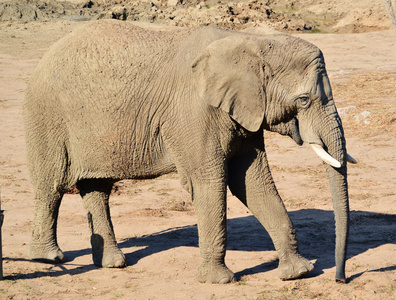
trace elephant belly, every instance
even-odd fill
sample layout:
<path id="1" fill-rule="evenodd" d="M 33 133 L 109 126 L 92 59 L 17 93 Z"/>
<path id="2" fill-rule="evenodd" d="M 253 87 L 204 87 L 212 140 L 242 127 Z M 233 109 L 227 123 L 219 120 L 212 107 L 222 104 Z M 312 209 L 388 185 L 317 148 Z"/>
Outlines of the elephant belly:
<path id="1" fill-rule="evenodd" d="M 76 174 L 78 179 L 85 178 L 103 178 L 126 179 L 141 179 L 152 178 L 176 171 L 175 165 L 160 136 L 137 140 L 139 139 L 135 136 L 131 136 L 116 134 L 99 135 L 86 136 L 83 138 L 79 137 L 70 138 L 70 152 L 72 173 Z"/>

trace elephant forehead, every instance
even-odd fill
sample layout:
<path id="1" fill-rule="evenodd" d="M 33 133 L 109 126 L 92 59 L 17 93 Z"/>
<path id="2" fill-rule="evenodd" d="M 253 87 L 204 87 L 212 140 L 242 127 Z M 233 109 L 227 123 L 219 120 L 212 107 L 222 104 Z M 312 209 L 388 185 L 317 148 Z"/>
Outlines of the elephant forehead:
<path id="1" fill-rule="evenodd" d="M 280 86 L 283 86 L 284 89 L 291 93 L 301 93 L 316 92 L 311 89 L 316 89 L 316 85 L 322 85 L 324 75 L 326 78 L 326 71 L 324 67 L 324 62 L 320 56 L 313 57 L 305 57 L 302 59 L 295 59 L 295 61 L 287 63 L 283 68 L 282 72 L 280 72 L 279 79 Z"/>
<path id="2" fill-rule="evenodd" d="M 304 82 L 304 86 L 303 89 L 310 92 L 312 94 L 322 98 L 325 97 L 330 97 L 332 92 L 330 84 L 324 64 L 322 64 L 320 60 L 316 66 L 312 68 L 312 72 L 308 73 L 306 82 Z"/>

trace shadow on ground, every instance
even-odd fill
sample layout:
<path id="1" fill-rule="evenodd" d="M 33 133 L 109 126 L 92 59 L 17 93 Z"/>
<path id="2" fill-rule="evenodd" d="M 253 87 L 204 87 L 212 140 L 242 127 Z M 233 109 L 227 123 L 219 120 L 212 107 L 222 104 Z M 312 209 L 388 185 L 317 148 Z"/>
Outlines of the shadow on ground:
<path id="1" fill-rule="evenodd" d="M 335 241 L 333 212 L 315 209 L 305 209 L 291 212 L 290 216 L 295 226 L 299 242 L 300 253 L 308 259 L 315 260 L 315 270 L 305 277 L 316 277 L 326 269 L 334 267 L 334 251 Z M 348 253 L 348 258 L 355 256 L 382 245 L 391 243 L 396 245 L 396 215 L 375 213 L 362 211 L 351 211 L 351 220 L 350 235 Z M 198 234 L 196 225 L 176 227 L 151 234 L 122 241 L 118 244 L 125 254 L 129 265 L 133 265 L 143 258 L 156 253 L 183 246 L 198 247 Z M 252 216 L 228 219 L 228 245 L 226 249 L 240 251 L 259 251 L 274 250 L 273 244 L 267 233 L 258 221 Z M 35 278 L 45 276 L 60 276 L 66 274 L 79 274 L 98 268 L 92 265 L 84 266 L 78 265 L 73 269 L 67 269 L 57 264 L 55 272 L 48 268 L 48 272 L 36 272 L 28 274 L 18 274 L 7 276 L 8 280 Z M 277 261 L 260 264 L 252 268 L 246 269 L 236 274 L 237 277 L 269 271 L 277 267 Z M 69 265 L 76 257 L 91 254 L 91 248 L 64 252 Z M 389 267 L 365 271 L 367 272 L 396 270 L 396 265 Z M 357 278 L 364 273 L 351 275 L 350 280 Z M 10 261 L 22 259 L 3 258 Z M 136 251 L 136 247 L 142 247 Z"/>

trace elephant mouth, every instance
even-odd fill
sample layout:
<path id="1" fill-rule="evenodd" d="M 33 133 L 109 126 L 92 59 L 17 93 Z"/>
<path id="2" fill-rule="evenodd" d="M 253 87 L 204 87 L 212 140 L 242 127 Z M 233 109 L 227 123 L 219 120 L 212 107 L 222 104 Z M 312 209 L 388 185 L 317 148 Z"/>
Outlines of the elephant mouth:
<path id="1" fill-rule="evenodd" d="M 309 143 L 313 150 L 318 156 L 323 161 L 329 165 L 335 168 L 341 168 L 342 163 L 336 159 L 331 155 L 324 149 L 322 141 L 311 136 L 311 140 L 305 141 L 305 142 Z M 299 131 L 299 124 L 298 119 L 294 118 L 288 123 L 291 123 L 291 127 L 290 134 L 291 138 L 299 145 L 301 146 L 304 142 Z M 348 163 L 357 164 L 357 160 L 347 153 L 346 154 L 346 159 Z"/>
<path id="2" fill-rule="evenodd" d="M 292 118 L 287 121 L 278 123 L 279 124 L 268 125 L 265 128 L 271 131 L 277 132 L 283 135 L 287 135 L 291 137 L 296 143 L 301 146 L 304 142 L 301 136 L 299 129 L 298 119 Z M 316 142 L 312 140 L 311 141 L 307 141 L 311 146 L 316 154 L 326 163 L 336 168 L 340 168 L 343 164 L 337 160 L 333 157 L 323 148 L 323 144 L 319 144 L 320 140 Z M 358 162 L 354 158 L 347 153 L 346 156 L 347 162 L 355 164 Z"/>
<path id="3" fill-rule="evenodd" d="M 298 129 L 298 126 L 291 126 L 291 131 L 290 135 L 292 139 L 296 142 L 296 144 L 300 146 L 303 145 L 304 142 L 301 137 L 300 133 Z M 298 120 L 294 119 L 296 123 L 298 122 L 296 121 Z"/>

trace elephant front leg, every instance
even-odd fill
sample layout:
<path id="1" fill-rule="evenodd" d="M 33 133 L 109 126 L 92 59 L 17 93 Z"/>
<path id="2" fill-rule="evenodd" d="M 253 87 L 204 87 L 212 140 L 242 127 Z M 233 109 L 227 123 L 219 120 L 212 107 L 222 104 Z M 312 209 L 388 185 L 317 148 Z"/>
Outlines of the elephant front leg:
<path id="1" fill-rule="evenodd" d="M 266 229 L 270 236 L 278 253 L 279 258 L 278 275 L 281 280 L 286 280 L 299 278 L 313 270 L 314 268 L 313 264 L 299 254 L 297 237 L 292 223 L 290 219 L 279 195 L 274 195 L 268 194 L 258 207 L 256 203 L 253 204 L 248 201 L 248 207 Z"/>
<path id="2" fill-rule="evenodd" d="M 234 273 L 228 269 L 225 263 L 226 243 L 227 239 L 226 224 L 226 188 L 224 183 L 210 183 L 202 184 L 193 184 L 193 202 L 198 221 L 199 245 L 201 256 L 201 264 L 198 269 L 197 278 L 199 282 L 224 283 L 228 283 L 234 280 Z"/>
<path id="3" fill-rule="evenodd" d="M 126 266 L 126 260 L 124 255 L 117 245 L 110 216 L 109 201 L 109 197 L 113 184 L 104 180 L 94 180 L 84 180 L 78 183 L 78 187 L 83 200 L 83 204 L 87 211 L 88 219 L 91 231 L 91 238 L 92 252 L 94 264 L 100 267 L 122 267 Z"/>
<path id="4" fill-rule="evenodd" d="M 234 159 L 229 162 L 229 186 L 232 193 L 244 203 L 265 228 L 270 236 L 278 253 L 279 258 L 278 275 L 282 280 L 298 278 L 313 270 L 313 265 L 299 254 L 297 239 L 294 228 L 284 205 L 278 193 L 270 173 L 265 152 L 256 149 L 252 151 L 248 155 Z"/>

